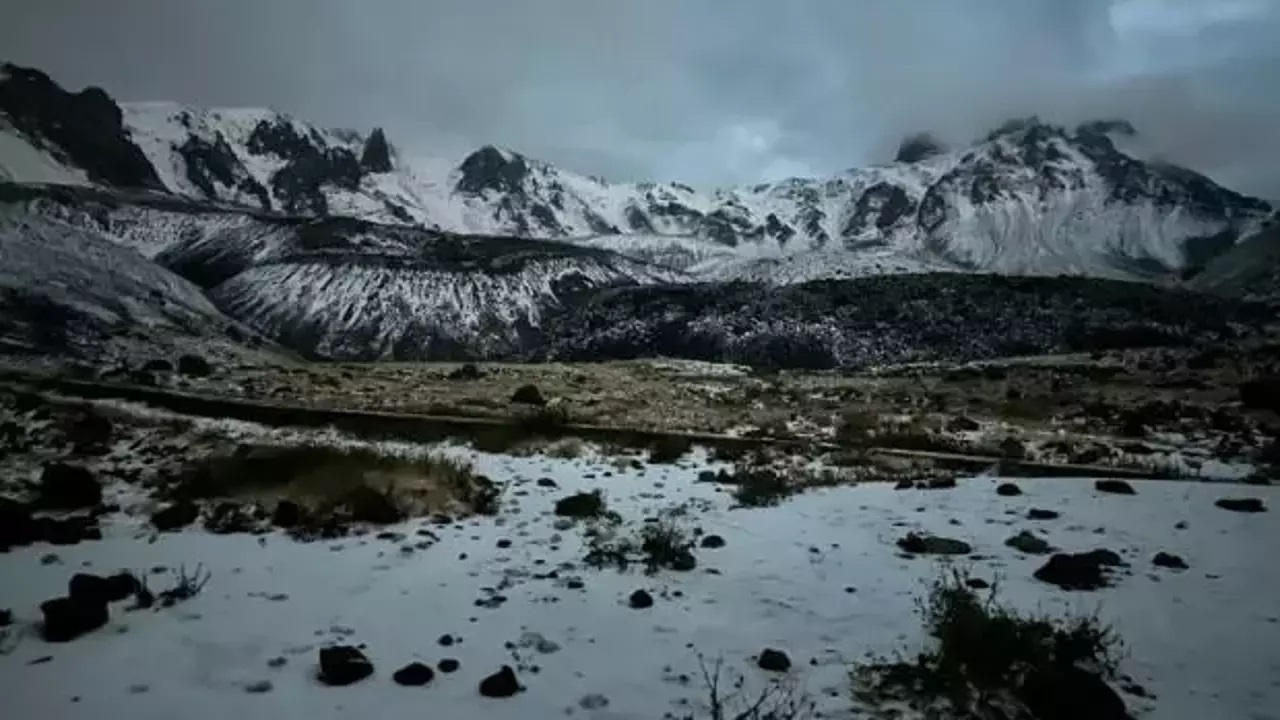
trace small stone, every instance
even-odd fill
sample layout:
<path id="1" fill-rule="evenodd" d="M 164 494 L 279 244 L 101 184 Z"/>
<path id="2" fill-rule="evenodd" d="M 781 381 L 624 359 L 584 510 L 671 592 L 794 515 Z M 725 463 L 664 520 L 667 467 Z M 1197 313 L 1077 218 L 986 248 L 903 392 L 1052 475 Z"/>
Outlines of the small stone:
<path id="1" fill-rule="evenodd" d="M 704 536 L 700 542 L 700 547 L 708 549 L 717 549 L 725 546 L 726 542 L 722 536 L 715 534 L 711 534 Z"/>
<path id="2" fill-rule="evenodd" d="M 508 539 L 503 538 L 496 541 L 496 547 L 500 549 L 506 549 L 511 547 L 512 541 Z"/>
<path id="3" fill-rule="evenodd" d="M 1060 513 L 1056 511 L 1039 508 L 1032 508 L 1028 510 L 1027 518 L 1031 520 L 1050 520 L 1060 518 Z"/>
<path id="4" fill-rule="evenodd" d="M 629 606 L 634 609 L 645 609 L 653 606 L 654 602 L 652 595 L 646 591 L 641 589 L 633 592 L 629 598 Z"/>
<path id="5" fill-rule="evenodd" d="M 996 489 L 997 495 L 1005 497 L 1019 496 L 1023 494 L 1021 489 L 1017 484 L 1005 482 L 998 485 Z"/>
<path id="6" fill-rule="evenodd" d="M 47 565 L 60 564 L 62 561 L 59 555 L 55 553 L 49 553 L 42 556 L 40 561 L 42 565 Z"/>
<path id="7" fill-rule="evenodd" d="M 579 700 L 578 705 L 581 709 L 588 710 L 600 709 L 608 706 L 609 702 L 608 698 L 601 694 L 589 694 L 584 696 Z"/>
<path id="8" fill-rule="evenodd" d="M 195 521 L 199 515 L 199 507 L 194 503 L 187 501 L 180 501 L 158 510 L 152 514 L 151 519 L 152 523 L 158 531 L 165 532 L 180 529 L 189 525 Z"/>
<path id="9" fill-rule="evenodd" d="M 455 642 L 455 638 L 449 634 L 443 634 L 438 639 L 438 644 L 444 647 L 452 646 Z"/>
<path id="10" fill-rule="evenodd" d="M 966 578 L 966 585 L 972 589 L 986 589 L 990 588 L 990 583 L 987 581 L 980 578 Z"/>
<path id="11" fill-rule="evenodd" d="M 455 672 L 460 668 L 460 663 L 458 660 L 451 658 L 446 658 L 439 661 L 437 668 L 443 673 L 447 674 Z"/>
<path id="12" fill-rule="evenodd" d="M 1005 541 L 1005 545 L 1013 548 L 1027 554 L 1045 554 L 1051 551 L 1052 547 L 1048 542 L 1038 537 L 1027 531 L 1023 531 L 1009 538 Z"/>
<path id="13" fill-rule="evenodd" d="M 499 671 L 483 679 L 479 685 L 479 691 L 482 696 L 493 698 L 504 698 L 514 696 L 520 689 L 519 683 L 514 671 L 510 666 L 504 664 Z"/>
<path id="14" fill-rule="evenodd" d="M 413 662 L 395 671 L 392 678 L 395 683 L 402 686 L 416 687 L 426 685 L 434 678 L 435 672 L 428 666 L 420 662 Z"/>
<path id="15" fill-rule="evenodd" d="M 267 660 L 267 666 L 270 668 L 277 669 L 286 665 L 288 660 L 282 656 L 277 656 Z"/>
<path id="16" fill-rule="evenodd" d="M 1185 560 L 1177 555 L 1161 551 L 1153 557 L 1153 565 L 1164 568 L 1184 570 L 1190 568 Z"/>
<path id="17" fill-rule="evenodd" d="M 912 532 L 898 541 L 897 545 L 903 552 L 917 554 L 962 555 L 971 553 L 972 549 L 969 544 L 959 540 L 944 537 L 920 534 Z"/>
<path id="18" fill-rule="evenodd" d="M 771 648 L 766 648 L 760 654 L 757 661 L 757 666 L 764 670 L 774 672 L 785 672 L 791 668 L 791 661 L 789 657 L 785 652 Z"/>
<path id="19" fill-rule="evenodd" d="M 543 488 L 559 488 L 558 483 L 553 479 L 549 477 L 541 477 L 536 480 L 536 486 Z"/>

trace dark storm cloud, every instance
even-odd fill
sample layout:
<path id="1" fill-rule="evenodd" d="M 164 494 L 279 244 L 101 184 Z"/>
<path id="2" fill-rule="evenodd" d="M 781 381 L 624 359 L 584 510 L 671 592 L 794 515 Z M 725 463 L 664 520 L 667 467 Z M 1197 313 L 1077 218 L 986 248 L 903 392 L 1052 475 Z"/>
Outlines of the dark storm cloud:
<path id="1" fill-rule="evenodd" d="M 1280 198 L 1280 92 L 1280 0 L 592 0 L 82 0 L 1 0 L 0 54 L 41 67 L 69 85 L 101 84 L 123 99 L 173 99 L 201 105 L 269 105 L 324 124 L 365 128 L 382 124 L 402 149 L 455 156 L 485 141 L 500 143 L 581 171 L 623 179 L 678 179 L 698 184 L 745 182 L 833 170 L 888 159 L 902 135 L 922 128 L 961 142 L 1013 115 L 1033 114 L 1068 123 L 1098 115 L 1128 117 L 1143 131 L 1142 150 L 1192 165 L 1223 181 L 1272 199 Z"/>

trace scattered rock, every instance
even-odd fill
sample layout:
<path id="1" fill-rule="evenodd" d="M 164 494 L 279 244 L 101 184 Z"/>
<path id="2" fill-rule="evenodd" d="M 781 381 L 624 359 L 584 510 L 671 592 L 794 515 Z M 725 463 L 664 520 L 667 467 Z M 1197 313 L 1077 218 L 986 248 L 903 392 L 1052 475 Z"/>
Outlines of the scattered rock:
<path id="1" fill-rule="evenodd" d="M 905 537 L 897 541 L 898 547 L 905 552 L 915 554 L 965 555 L 972 552 L 972 548 L 968 543 L 955 539 L 911 532 Z"/>
<path id="2" fill-rule="evenodd" d="M 764 670 L 774 672 L 785 672 L 789 670 L 791 666 L 791 661 L 789 657 L 785 652 L 771 648 L 767 648 L 761 651 L 757 660 L 757 666 Z"/>
<path id="3" fill-rule="evenodd" d="M 267 665 L 269 668 L 276 669 L 283 667 L 287 664 L 287 659 L 282 656 L 277 656 L 267 660 Z"/>
<path id="4" fill-rule="evenodd" d="M 68 642 L 104 626 L 108 622 L 109 614 L 107 603 L 68 597 L 61 597 L 46 601 L 40 605 L 43 616 L 42 635 L 47 642 Z"/>
<path id="5" fill-rule="evenodd" d="M 1113 479 L 1100 479 L 1095 482 L 1095 489 L 1100 492 L 1113 494 L 1130 495 L 1135 495 L 1136 492 L 1132 485 L 1123 480 Z"/>
<path id="6" fill-rule="evenodd" d="M 458 660 L 451 658 L 444 658 L 437 664 L 437 668 L 443 673 L 447 674 L 455 672 L 460 668 L 460 663 Z"/>
<path id="7" fill-rule="evenodd" d="M 990 583 L 987 581 L 980 578 L 972 577 L 966 579 L 966 586 L 972 589 L 986 589 L 990 588 Z"/>
<path id="8" fill-rule="evenodd" d="M 959 486 L 955 477 L 936 477 L 924 481 L 917 486 L 923 489 L 934 490 L 945 489 L 954 489 Z"/>
<path id="9" fill-rule="evenodd" d="M 73 601 L 97 605 L 121 601 L 133 596 L 141 585 L 130 573 L 120 573 L 108 578 L 86 573 L 75 573 L 68 582 L 68 595 Z"/>
<path id="10" fill-rule="evenodd" d="M 1060 513 L 1056 511 L 1039 508 L 1030 508 L 1027 514 L 1027 518 L 1031 520 L 1050 520 L 1060 518 Z"/>
<path id="11" fill-rule="evenodd" d="M 537 387 L 531 383 L 520 387 L 514 392 L 511 398 L 511 402 L 514 403 L 542 406 L 546 405 L 546 400 Z"/>
<path id="12" fill-rule="evenodd" d="M 444 647 L 452 646 L 455 642 L 455 638 L 449 634 L 443 634 L 438 639 L 438 644 Z"/>
<path id="13" fill-rule="evenodd" d="M 347 686 L 369 677 L 374 671 L 373 665 L 360 649 L 352 646 L 332 646 L 319 650 L 319 670 L 318 678 L 322 683 L 332 686 Z"/>
<path id="14" fill-rule="evenodd" d="M 199 514 L 199 507 L 194 503 L 184 499 L 153 512 L 151 519 L 153 526 L 158 530 L 164 532 L 183 528 L 194 522 Z"/>
<path id="15" fill-rule="evenodd" d="M 581 492 L 560 499 L 555 503 L 554 511 L 557 516 L 572 517 L 596 517 L 604 511 L 604 500 L 602 494 L 598 491 L 591 492 Z"/>
<path id="16" fill-rule="evenodd" d="M 192 377 L 207 377 L 213 372 L 210 363 L 202 357 L 192 354 L 186 354 L 179 357 L 177 363 L 177 370 L 179 374 Z"/>
<path id="17" fill-rule="evenodd" d="M 641 589 L 633 592 L 629 597 L 629 606 L 634 609 L 645 609 L 653 606 L 654 602 L 652 595 L 645 590 Z"/>
<path id="18" fill-rule="evenodd" d="M 536 480 L 536 486 L 543 488 L 559 488 L 558 483 L 553 479 L 549 477 L 541 477 Z"/>
<path id="19" fill-rule="evenodd" d="M 715 534 L 710 534 L 703 537 L 700 542 L 700 547 L 708 549 L 717 549 L 725 546 L 726 542 L 722 536 Z"/>
<path id="20" fill-rule="evenodd" d="M 1103 571 L 1103 567 L 1121 565 L 1120 557 L 1112 551 L 1104 550 L 1097 550 L 1086 553 L 1069 554 L 1061 553 L 1051 556 L 1048 562 L 1033 574 L 1036 579 L 1052 584 L 1066 590 L 1097 590 L 1108 586 L 1108 579 Z"/>
<path id="21" fill-rule="evenodd" d="M 1023 681 L 1017 693 L 1032 717 L 1042 720 L 1076 720 L 1083 717 L 1092 720 L 1133 720 L 1123 701 L 1115 691 L 1099 676 L 1069 664 L 1047 666 L 1031 671 Z"/>
<path id="22" fill-rule="evenodd" d="M 251 531 L 255 527 L 255 522 L 248 508 L 234 501 L 223 501 L 209 509 L 203 523 L 206 530 L 215 534 L 226 534 L 245 533 Z"/>
<path id="23" fill-rule="evenodd" d="M 588 710 L 600 709 L 608 706 L 609 702 L 608 698 L 601 694 L 586 694 L 579 700 L 578 705 L 581 709 Z"/>
<path id="24" fill-rule="evenodd" d="M 1017 484 L 1007 482 L 999 484 L 996 489 L 997 495 L 1005 497 L 1019 496 L 1023 494 L 1021 489 Z"/>
<path id="25" fill-rule="evenodd" d="M 483 378 L 483 374 L 477 366 L 473 363 L 466 363 L 447 374 L 447 378 L 453 380 L 461 380 L 466 381 L 477 380 Z"/>
<path id="26" fill-rule="evenodd" d="M 111 441 L 113 430 L 113 425 L 109 419 L 93 412 L 85 412 L 76 418 L 68 427 L 66 433 L 67 438 L 79 452 L 98 451 L 103 451 Z"/>
<path id="27" fill-rule="evenodd" d="M 1188 569 L 1189 566 L 1185 560 L 1177 555 L 1161 551 L 1154 556 L 1152 561 L 1154 566 L 1172 569 Z"/>
<path id="28" fill-rule="evenodd" d="M 1235 512 L 1246 513 L 1258 513 L 1265 512 L 1266 508 L 1262 500 L 1258 498 L 1221 498 L 1215 502 L 1216 507 Z"/>
<path id="29" fill-rule="evenodd" d="M 1023 531 L 1005 540 L 1005 545 L 1013 548 L 1027 554 L 1046 554 L 1052 550 L 1051 545 L 1043 539 L 1038 537 L 1027 531 Z"/>
<path id="30" fill-rule="evenodd" d="M 498 549 L 506 549 L 512 547 L 512 541 L 509 539 L 504 538 L 497 540 L 495 544 Z"/>
<path id="31" fill-rule="evenodd" d="M 945 425 L 946 430 L 953 432 L 970 432 L 979 430 L 981 426 L 978 422 L 964 415 L 952 417 Z"/>
<path id="32" fill-rule="evenodd" d="M 395 671 L 392 678 L 395 683 L 402 686 L 416 687 L 426 685 L 434 678 L 435 673 L 432 668 L 421 662 L 413 662 Z"/>
<path id="33" fill-rule="evenodd" d="M 82 466 L 56 462 L 45 465 L 40 478 L 39 491 L 39 504 L 43 507 L 55 509 L 74 509 L 95 507 L 102 502 L 102 487 L 92 473 Z"/>
<path id="34" fill-rule="evenodd" d="M 479 691 L 482 696 L 493 698 L 504 698 L 514 696 L 520 689 L 519 682 L 513 669 L 507 665 L 503 665 L 499 671 L 483 679 L 479 685 Z"/>
<path id="35" fill-rule="evenodd" d="M 904 478 L 898 481 L 895 485 L 895 490 L 907 490 L 914 489 L 915 484 L 912 480 Z"/>

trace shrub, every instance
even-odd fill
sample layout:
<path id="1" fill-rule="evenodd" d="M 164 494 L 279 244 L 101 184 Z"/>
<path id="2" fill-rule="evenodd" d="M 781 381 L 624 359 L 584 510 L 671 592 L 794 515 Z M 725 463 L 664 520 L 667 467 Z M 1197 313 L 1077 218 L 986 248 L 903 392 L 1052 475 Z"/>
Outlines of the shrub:
<path id="1" fill-rule="evenodd" d="M 668 514 L 655 522 L 646 524 L 633 536 L 619 534 L 616 527 L 599 527 L 593 528 L 584 560 L 588 565 L 598 568 L 612 566 L 625 571 L 633 564 L 644 564 L 646 574 L 652 575 L 663 569 L 685 572 L 696 568 L 695 542 L 690 533 L 677 524 L 673 514 Z"/>

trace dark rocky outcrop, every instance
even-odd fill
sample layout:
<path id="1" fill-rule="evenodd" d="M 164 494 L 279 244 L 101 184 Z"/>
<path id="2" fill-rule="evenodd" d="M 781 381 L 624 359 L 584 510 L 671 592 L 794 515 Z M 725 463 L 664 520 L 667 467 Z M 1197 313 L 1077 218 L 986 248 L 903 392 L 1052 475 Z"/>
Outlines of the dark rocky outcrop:
<path id="1" fill-rule="evenodd" d="M 53 509 L 76 509 L 96 507 L 103 501 L 102 486 L 92 472 L 82 466 L 56 462 L 45 465 L 40 477 L 39 488 L 39 503 L 41 507 Z"/>
<path id="2" fill-rule="evenodd" d="M 208 361 L 199 355 L 189 354 L 184 354 L 178 358 L 177 366 L 177 370 L 180 374 L 192 377 L 206 377 L 212 374 L 212 367 Z"/>
<path id="3" fill-rule="evenodd" d="M 1066 663 L 1058 663 L 1033 669 L 1023 680 L 1017 691 L 1017 697 L 1024 703 L 1031 716 L 1037 720 L 1078 720 L 1086 717 L 1092 720 L 1133 720 L 1120 696 L 1098 675 Z"/>
<path id="4" fill-rule="evenodd" d="M 1189 565 L 1182 557 L 1168 552 L 1160 551 L 1153 557 L 1152 564 L 1157 567 L 1172 569 L 1188 569 Z"/>
<path id="5" fill-rule="evenodd" d="M 390 147 L 382 128 L 375 128 L 371 133 L 365 143 L 360 160 L 361 169 L 365 172 L 372 173 L 383 173 L 390 172 L 393 168 Z"/>
<path id="6" fill-rule="evenodd" d="M 94 181 L 126 188 L 161 188 L 161 183 L 154 169 L 143 153 L 133 142 L 123 124 L 122 112 L 114 100 L 99 88 L 89 87 L 77 93 L 66 92 L 41 71 L 0 63 L 0 113 L 6 114 L 16 127 L 31 139 L 47 141 L 74 166 L 83 169 Z"/>
<path id="7" fill-rule="evenodd" d="M 458 168 L 460 175 L 455 187 L 456 192 L 469 195 L 479 195 L 488 191 L 502 193 L 518 194 L 522 192 L 524 179 L 530 174 L 530 168 L 525 158 L 519 154 L 505 152 L 491 145 L 486 145 L 465 158 Z"/>
<path id="8" fill-rule="evenodd" d="M 539 406 L 543 406 L 547 402 L 537 386 L 529 384 L 518 387 L 511 397 L 511 403 L 525 404 Z"/>

